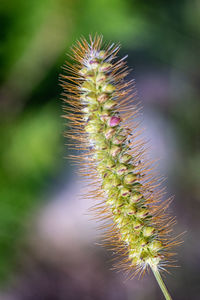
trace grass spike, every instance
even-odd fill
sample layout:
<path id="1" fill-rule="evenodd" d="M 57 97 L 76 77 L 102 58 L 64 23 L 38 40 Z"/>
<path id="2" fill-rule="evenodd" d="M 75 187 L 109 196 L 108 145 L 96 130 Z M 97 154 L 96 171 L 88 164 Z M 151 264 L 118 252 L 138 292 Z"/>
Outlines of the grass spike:
<path id="1" fill-rule="evenodd" d="M 77 151 L 77 155 L 71 155 L 71 159 L 81 166 L 80 171 L 84 177 L 90 179 L 90 191 L 86 197 L 99 201 L 91 209 L 96 220 L 102 222 L 101 229 L 107 229 L 103 238 L 104 244 L 117 254 L 117 261 L 113 267 L 128 272 L 130 279 L 137 275 L 141 277 L 151 268 L 166 299 L 172 299 L 162 280 L 159 272 L 172 265 L 174 254 L 171 249 L 180 243 L 179 239 L 171 236 L 172 228 L 176 222 L 174 218 L 169 216 L 167 210 L 172 198 L 164 200 L 165 191 L 161 186 L 163 178 L 155 178 L 153 171 L 153 164 L 146 159 L 147 146 L 140 136 L 140 130 L 137 118 L 141 108 L 131 99 L 135 93 L 135 80 L 126 80 L 129 70 L 126 64 L 127 55 L 120 59 L 117 57 L 120 46 L 113 43 L 103 44 L 103 37 L 96 34 L 94 37 L 89 36 L 89 43 L 83 36 L 72 48 L 71 58 L 73 63 L 66 62 L 63 69 L 68 75 L 61 75 L 61 84 L 64 91 L 62 95 L 65 104 L 64 111 L 64 118 L 68 119 L 69 126 L 66 134 L 73 142 L 69 145 Z"/>

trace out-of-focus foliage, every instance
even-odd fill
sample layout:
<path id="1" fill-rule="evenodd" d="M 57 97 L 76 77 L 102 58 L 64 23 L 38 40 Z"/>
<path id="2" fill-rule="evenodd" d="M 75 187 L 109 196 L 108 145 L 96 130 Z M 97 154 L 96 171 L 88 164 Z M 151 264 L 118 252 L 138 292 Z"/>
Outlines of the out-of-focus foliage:
<path id="1" fill-rule="evenodd" d="M 61 152 L 59 147 L 60 139 L 60 134 L 61 128 L 59 122 L 59 114 L 52 105 L 47 104 L 39 110 L 33 109 L 25 113 L 16 120 L 12 121 L 5 127 L 1 127 L 0 164 L 0 179 L 1 183 L 0 196 L 1 201 L 0 206 L 0 260 L 1 264 L 0 273 L 1 279 L 9 270 L 9 266 L 13 265 L 13 260 L 15 253 L 16 242 L 21 241 L 21 231 L 28 220 L 30 211 L 38 197 L 38 189 L 44 189 L 47 183 L 47 179 L 57 174 L 53 174 L 57 169 L 56 164 L 59 164 Z"/>
<path id="2" fill-rule="evenodd" d="M 188 274 L 187 283 L 191 286 L 195 286 L 199 254 L 195 242 L 197 237 L 199 203 L 200 157 L 199 145 L 200 117 L 199 59 L 200 45 L 200 2 L 196 0 L 172 1 L 108 0 L 16 0 L 10 1 L 2 0 L 0 7 L 0 168 L 0 280 L 5 279 L 12 271 L 24 232 L 32 211 L 57 175 L 61 172 L 64 144 L 62 138 L 61 106 L 58 100 L 59 96 L 58 78 L 65 51 L 82 34 L 86 36 L 90 33 L 102 33 L 107 41 L 120 41 L 123 46 L 122 52 L 129 54 L 129 65 L 136 67 L 136 81 L 146 82 L 142 79 L 148 74 L 149 90 L 146 84 L 140 85 L 145 89 L 139 92 L 146 94 L 145 104 L 159 114 L 173 129 L 178 149 L 177 158 L 170 176 L 176 198 L 176 209 L 185 219 L 180 222 L 181 231 L 187 229 L 182 224 L 189 224 L 191 230 L 180 256 L 188 260 L 184 272 Z M 176 293 L 180 292 L 180 299 L 184 299 L 179 287 L 186 282 L 181 276 L 181 271 L 177 271 Z"/>

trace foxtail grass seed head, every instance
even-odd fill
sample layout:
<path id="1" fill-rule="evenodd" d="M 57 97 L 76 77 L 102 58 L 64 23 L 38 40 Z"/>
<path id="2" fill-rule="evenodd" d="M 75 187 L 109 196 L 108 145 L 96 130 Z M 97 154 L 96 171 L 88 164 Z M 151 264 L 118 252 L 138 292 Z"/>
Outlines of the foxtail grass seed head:
<path id="1" fill-rule="evenodd" d="M 139 110 L 138 106 L 131 99 L 134 89 L 133 82 L 125 80 L 128 73 L 125 58 L 118 59 L 117 54 L 120 46 L 114 44 L 104 45 L 101 36 L 95 36 L 94 38 L 90 37 L 90 42 L 82 38 L 72 49 L 73 64 L 67 62 L 63 69 L 67 71 L 67 75 L 62 75 L 62 81 L 64 100 L 66 104 L 64 117 L 70 121 L 70 130 L 67 131 L 66 136 L 75 141 L 75 148 L 79 149 L 76 160 L 84 164 L 83 175 L 92 179 L 93 185 L 90 194 L 95 199 L 99 200 L 100 204 L 96 206 L 96 216 L 107 224 L 108 231 L 105 235 L 105 244 L 110 246 L 121 258 L 118 267 L 129 271 L 135 275 L 146 270 L 149 266 L 155 270 L 162 269 L 171 264 L 173 254 L 170 250 L 177 242 L 170 236 L 175 220 L 166 213 L 170 200 L 163 200 L 163 194 L 159 186 L 159 181 L 151 173 L 151 162 L 145 159 L 144 142 L 137 138 L 139 129 L 136 124 L 137 115 Z"/>

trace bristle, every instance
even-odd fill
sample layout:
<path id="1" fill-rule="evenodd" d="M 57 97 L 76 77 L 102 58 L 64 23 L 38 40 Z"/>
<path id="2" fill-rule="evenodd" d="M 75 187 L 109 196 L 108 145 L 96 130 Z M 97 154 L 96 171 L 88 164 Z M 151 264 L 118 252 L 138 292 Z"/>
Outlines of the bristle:
<path id="1" fill-rule="evenodd" d="M 61 75 L 61 83 L 64 91 L 63 98 L 65 103 L 64 116 L 69 122 L 69 129 L 65 135 L 75 142 L 69 145 L 78 151 L 78 155 L 71 155 L 71 159 L 81 165 L 80 171 L 84 178 L 89 178 L 90 192 L 85 196 L 97 200 L 92 209 L 95 219 L 104 222 L 100 227 L 104 229 L 103 243 L 118 255 L 117 262 L 113 266 L 127 271 L 131 277 L 137 275 L 142 276 L 149 267 L 163 270 L 173 262 L 171 248 L 180 243 L 177 239 L 170 237 L 175 220 L 166 213 L 172 199 L 163 200 L 165 191 L 161 186 L 162 180 L 154 176 L 153 169 L 153 163 L 146 159 L 147 146 L 141 137 L 138 121 L 138 116 L 140 108 L 133 100 L 135 92 L 133 79 L 127 82 L 126 78 L 129 73 L 125 60 L 128 56 L 118 59 L 119 45 L 112 44 L 104 45 L 102 36 L 95 35 L 93 39 L 90 35 L 89 42 L 82 37 L 72 49 L 72 64 L 67 62 L 63 69 L 67 71 L 67 75 Z"/>

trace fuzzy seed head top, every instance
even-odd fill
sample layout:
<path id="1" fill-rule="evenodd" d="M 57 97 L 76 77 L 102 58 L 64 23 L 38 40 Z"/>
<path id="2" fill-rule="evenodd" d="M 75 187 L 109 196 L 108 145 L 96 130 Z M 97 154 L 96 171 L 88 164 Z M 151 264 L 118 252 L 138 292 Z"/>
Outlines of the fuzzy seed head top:
<path id="1" fill-rule="evenodd" d="M 159 179 L 155 179 L 152 173 L 152 162 L 145 160 L 145 143 L 138 138 L 139 130 L 137 122 L 138 106 L 133 101 L 134 88 L 133 81 L 125 81 L 128 73 L 125 58 L 117 59 L 117 54 L 120 46 L 112 44 L 103 45 L 101 36 L 96 36 L 88 43 L 84 38 L 72 49 L 73 55 L 73 64 L 67 63 L 64 69 L 71 75 L 62 75 L 62 85 L 64 90 L 65 112 L 65 117 L 70 121 L 70 130 L 67 131 L 66 136 L 75 141 L 75 147 L 83 152 L 71 157 L 85 166 L 82 170 L 84 176 L 92 178 L 93 186 L 89 196 L 100 201 L 96 206 L 96 216 L 106 222 L 103 226 L 107 231 L 104 238 L 106 244 L 122 258 L 117 265 L 126 270 L 131 271 L 133 275 L 145 271 L 149 266 L 164 269 L 167 264 L 169 265 L 173 255 L 169 250 L 178 242 L 169 236 L 176 220 L 167 214 L 166 210 L 171 200 L 163 200 L 163 191 L 160 187 Z"/>

